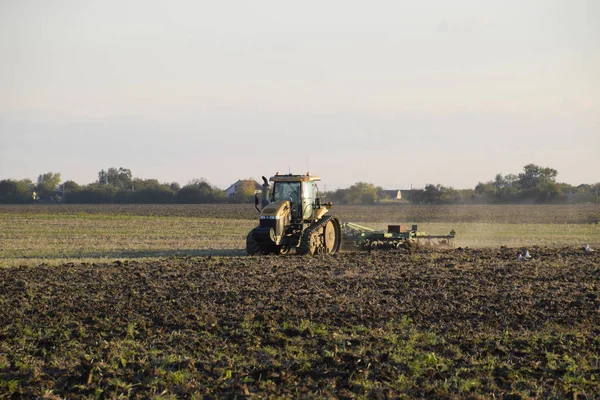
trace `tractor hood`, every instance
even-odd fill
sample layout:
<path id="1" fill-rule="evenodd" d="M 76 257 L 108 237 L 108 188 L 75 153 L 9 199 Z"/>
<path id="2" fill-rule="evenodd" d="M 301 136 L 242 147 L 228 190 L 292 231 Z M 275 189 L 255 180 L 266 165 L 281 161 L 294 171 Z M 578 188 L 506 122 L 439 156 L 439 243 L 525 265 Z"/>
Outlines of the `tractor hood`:
<path id="1" fill-rule="evenodd" d="M 286 223 L 288 223 L 290 218 L 290 209 L 291 205 L 288 200 L 282 200 L 271 203 L 264 207 L 260 215 L 260 221 L 259 226 L 253 230 L 253 237 L 257 242 L 270 245 L 273 244 L 278 245 L 280 242 L 284 233 Z"/>
<path id="2" fill-rule="evenodd" d="M 281 200 L 269 204 L 263 208 L 260 215 L 260 219 L 272 219 L 276 220 L 284 217 L 287 211 L 289 211 L 291 205 L 290 201 L 286 200 Z"/>

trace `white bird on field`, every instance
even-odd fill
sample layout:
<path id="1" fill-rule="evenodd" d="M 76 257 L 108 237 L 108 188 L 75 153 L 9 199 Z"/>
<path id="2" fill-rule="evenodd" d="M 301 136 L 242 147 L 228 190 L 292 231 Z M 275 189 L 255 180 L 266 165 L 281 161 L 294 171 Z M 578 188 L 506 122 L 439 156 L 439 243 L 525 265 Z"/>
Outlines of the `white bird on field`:
<path id="1" fill-rule="evenodd" d="M 527 261 L 527 258 L 523 257 L 524 256 L 520 253 L 518 253 L 517 258 L 518 261 Z"/>
<path id="2" fill-rule="evenodd" d="M 529 259 L 532 258 L 532 257 L 529 252 L 530 251 L 526 250 L 524 256 L 525 259 Z"/>
<path id="3" fill-rule="evenodd" d="M 586 243 L 584 246 L 584 250 L 586 253 L 590 253 L 594 251 L 594 249 L 593 249 Z"/>

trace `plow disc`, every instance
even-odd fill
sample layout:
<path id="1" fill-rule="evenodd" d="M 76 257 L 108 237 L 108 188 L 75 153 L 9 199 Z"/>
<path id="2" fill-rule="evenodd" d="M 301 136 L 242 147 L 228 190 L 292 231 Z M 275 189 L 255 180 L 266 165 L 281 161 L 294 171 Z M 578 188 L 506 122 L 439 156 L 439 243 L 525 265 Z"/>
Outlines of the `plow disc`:
<path id="1" fill-rule="evenodd" d="M 417 245 L 427 247 L 440 248 L 447 249 L 454 248 L 454 236 L 447 235 L 449 236 L 433 236 L 417 237 Z"/>

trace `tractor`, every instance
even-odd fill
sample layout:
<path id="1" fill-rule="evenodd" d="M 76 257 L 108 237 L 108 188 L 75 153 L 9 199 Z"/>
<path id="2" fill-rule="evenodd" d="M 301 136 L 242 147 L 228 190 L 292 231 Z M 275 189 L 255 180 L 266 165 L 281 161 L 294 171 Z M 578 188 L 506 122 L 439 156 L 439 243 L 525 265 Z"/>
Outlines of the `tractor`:
<path id="1" fill-rule="evenodd" d="M 248 233 L 246 241 L 246 250 L 249 255 L 262 254 L 288 254 L 293 248 L 297 254 L 334 254 L 339 251 L 342 239 L 341 221 L 335 216 L 327 214 L 332 205 L 331 202 L 325 203 L 318 197 L 318 191 L 316 183 L 321 180 L 318 176 L 311 175 L 307 171 L 306 175 L 274 175 L 268 181 L 263 175 L 262 199 L 259 203 L 258 193 L 255 194 L 255 206 L 260 214 L 259 225 Z M 271 191 L 269 181 L 273 183 Z"/>

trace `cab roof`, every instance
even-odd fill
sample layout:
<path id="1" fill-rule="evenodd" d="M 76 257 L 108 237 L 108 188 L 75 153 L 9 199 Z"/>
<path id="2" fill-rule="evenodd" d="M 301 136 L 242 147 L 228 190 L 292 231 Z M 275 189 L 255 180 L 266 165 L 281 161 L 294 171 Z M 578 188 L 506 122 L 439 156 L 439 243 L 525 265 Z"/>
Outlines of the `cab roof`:
<path id="1" fill-rule="evenodd" d="M 291 174 L 283 175 L 279 175 L 277 172 L 276 175 L 269 178 L 270 182 L 300 182 L 309 181 L 313 182 L 322 180 L 319 176 L 310 175 L 308 172 L 306 175 L 295 175 Z"/>

